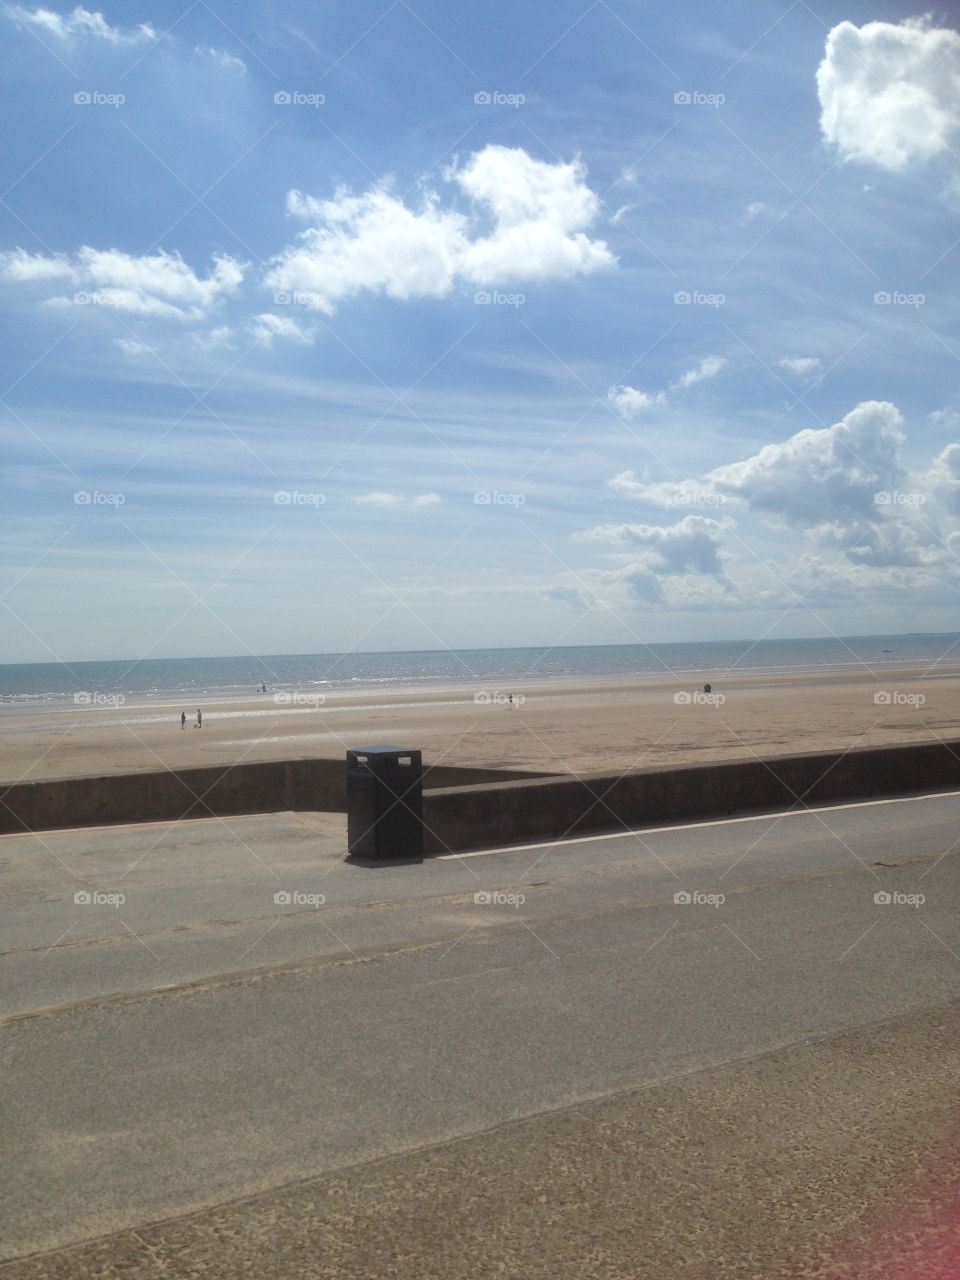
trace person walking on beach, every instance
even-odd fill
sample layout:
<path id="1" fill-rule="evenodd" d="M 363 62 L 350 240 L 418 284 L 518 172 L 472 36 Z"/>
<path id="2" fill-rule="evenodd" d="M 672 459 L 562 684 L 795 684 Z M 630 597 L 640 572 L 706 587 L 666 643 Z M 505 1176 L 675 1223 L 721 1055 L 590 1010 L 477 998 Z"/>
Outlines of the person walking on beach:
<path id="1" fill-rule="evenodd" d="M 181 724 L 181 731 L 185 728 L 186 719 L 186 715 L 185 711 L 182 711 L 180 720 Z"/>
<path id="2" fill-rule="evenodd" d="M 196 727 L 201 729 L 202 725 L 202 711 L 198 708 L 197 712 L 197 716 Z"/>

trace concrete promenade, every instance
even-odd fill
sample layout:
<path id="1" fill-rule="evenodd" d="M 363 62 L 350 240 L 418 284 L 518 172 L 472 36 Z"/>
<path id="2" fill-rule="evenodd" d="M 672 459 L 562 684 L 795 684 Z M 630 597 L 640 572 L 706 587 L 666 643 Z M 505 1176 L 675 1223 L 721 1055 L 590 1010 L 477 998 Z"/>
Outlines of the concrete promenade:
<path id="1" fill-rule="evenodd" d="M 877 1249 L 922 1248 L 930 1280 L 956 1273 L 931 1269 L 956 1243 L 942 1205 L 945 1163 L 956 1157 L 959 1060 L 958 794 L 709 823 L 374 869 L 344 863 L 342 816 L 288 814 L 0 839 L 3 1139 L 6 1166 L 14 1170 L 0 1226 L 3 1280 L 68 1276 L 637 1276 L 718 1277 L 885 1276 Z"/>

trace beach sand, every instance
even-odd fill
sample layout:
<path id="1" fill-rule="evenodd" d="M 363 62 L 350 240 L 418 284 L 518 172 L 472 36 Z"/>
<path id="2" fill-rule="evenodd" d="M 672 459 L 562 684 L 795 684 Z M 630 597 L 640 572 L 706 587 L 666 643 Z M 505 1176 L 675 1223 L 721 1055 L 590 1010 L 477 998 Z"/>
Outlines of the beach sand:
<path id="1" fill-rule="evenodd" d="M 9 710 L 0 717 L 0 782 L 263 760 L 310 757 L 342 758 L 346 748 L 387 742 L 423 750 L 425 763 L 524 768 L 562 773 L 662 767 L 690 762 L 960 737 L 960 667 L 928 676 L 921 668 L 876 673 L 863 669 L 841 674 L 730 676 L 713 685 L 714 700 L 675 701 L 675 694 L 702 691 L 703 677 L 682 683 L 673 677 L 535 684 L 513 690 L 514 705 L 491 698 L 491 689 L 465 685 L 412 691 L 335 695 L 318 708 L 276 701 L 270 693 L 240 701 L 205 703 L 202 729 L 193 728 L 196 706 L 166 705 Z M 188 712 L 187 728 L 180 730 L 180 710 Z"/>

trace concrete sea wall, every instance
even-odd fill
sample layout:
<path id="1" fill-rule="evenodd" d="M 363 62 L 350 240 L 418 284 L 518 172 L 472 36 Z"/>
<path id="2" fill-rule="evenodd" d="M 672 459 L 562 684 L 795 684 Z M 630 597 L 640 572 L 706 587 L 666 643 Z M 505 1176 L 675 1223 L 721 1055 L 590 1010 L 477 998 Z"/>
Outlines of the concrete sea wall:
<path id="1" fill-rule="evenodd" d="M 437 789 L 424 792 L 424 846 L 427 853 L 485 848 L 628 828 L 661 822 L 717 817 L 732 814 L 927 791 L 960 789 L 960 742 L 940 742 L 833 752 L 796 754 L 761 760 L 755 758 L 664 769 L 522 780 L 478 786 Z"/>
<path id="2" fill-rule="evenodd" d="M 299 759 L 215 766 L 21 782 L 6 788 L 0 785 L 0 834 L 61 828 L 184 819 L 294 810 L 346 811 L 345 766 L 343 760 Z M 424 785 L 434 787 L 471 786 L 509 778 L 518 779 L 542 776 L 529 771 L 504 771 L 440 765 L 425 768 Z"/>
<path id="3" fill-rule="evenodd" d="M 577 776 L 439 765 L 424 771 L 424 852 L 432 854 L 546 840 L 666 822 L 928 791 L 960 789 L 960 741 L 789 755 L 762 760 L 754 758 L 623 773 L 604 772 Z M 345 764 L 339 760 L 300 759 L 25 782 L 0 790 L 0 833 L 294 810 L 344 811 L 346 807 Z"/>

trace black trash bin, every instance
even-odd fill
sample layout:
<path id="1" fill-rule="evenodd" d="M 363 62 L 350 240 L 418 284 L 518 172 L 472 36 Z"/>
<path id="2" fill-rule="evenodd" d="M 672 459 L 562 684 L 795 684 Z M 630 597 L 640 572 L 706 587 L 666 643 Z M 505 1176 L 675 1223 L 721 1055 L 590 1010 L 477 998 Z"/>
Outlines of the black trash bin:
<path id="1" fill-rule="evenodd" d="M 422 817 L 422 754 L 420 750 L 411 750 L 389 745 L 348 750 L 346 754 L 347 778 L 348 852 L 352 856 L 379 860 L 421 858 L 423 846 Z"/>

